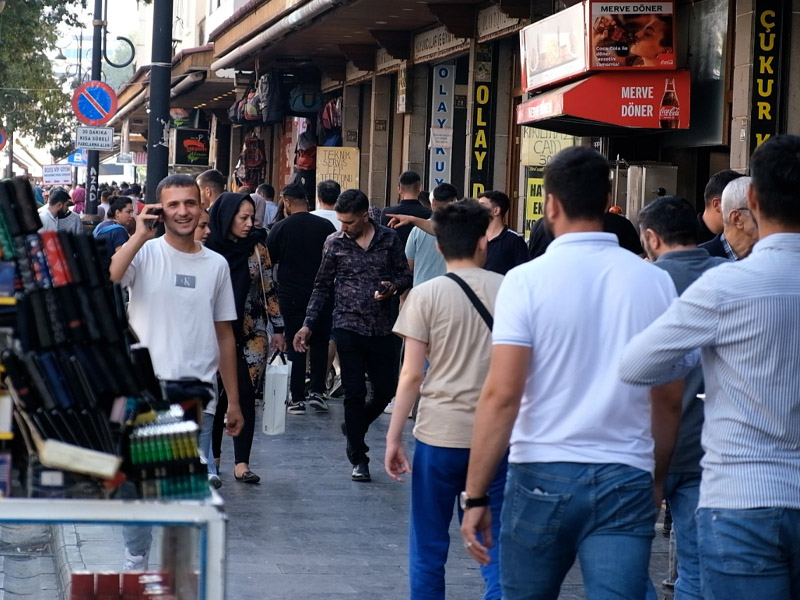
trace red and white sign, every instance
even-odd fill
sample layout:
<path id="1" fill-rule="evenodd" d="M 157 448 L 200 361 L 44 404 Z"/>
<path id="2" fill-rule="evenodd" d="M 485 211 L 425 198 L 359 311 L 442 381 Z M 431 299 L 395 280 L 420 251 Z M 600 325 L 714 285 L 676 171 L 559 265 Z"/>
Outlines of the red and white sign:
<path id="1" fill-rule="evenodd" d="M 604 0 L 586 0 L 525 27 L 520 33 L 522 83 L 525 91 L 534 91 L 578 78 L 589 72 L 616 70 L 638 71 L 647 70 L 671 70 L 676 68 L 675 34 L 675 9 L 673 0 L 644 3 L 627 0 L 612 1 Z"/>
<path id="2" fill-rule="evenodd" d="M 595 74 L 581 81 L 541 94 L 519 106 L 517 112 L 517 125 L 533 125 L 544 120 L 560 117 L 567 117 L 623 127 L 646 129 L 688 129 L 690 122 L 690 73 L 687 69 L 667 72 L 607 72 Z"/>
<path id="3" fill-rule="evenodd" d="M 117 109 L 117 97 L 113 89 L 107 83 L 92 80 L 84 83 L 77 88 L 73 95 L 72 106 L 78 120 L 86 125 L 95 126 L 106 124 L 114 115 Z"/>
<path id="4" fill-rule="evenodd" d="M 3 150 L 7 142 L 7 135 L 5 131 L 1 129 L 0 130 L 0 150 Z"/>

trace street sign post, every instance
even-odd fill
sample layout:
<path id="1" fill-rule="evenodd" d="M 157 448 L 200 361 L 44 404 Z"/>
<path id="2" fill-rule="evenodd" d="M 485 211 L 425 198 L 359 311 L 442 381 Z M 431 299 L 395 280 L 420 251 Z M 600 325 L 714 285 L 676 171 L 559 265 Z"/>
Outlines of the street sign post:
<path id="1" fill-rule="evenodd" d="M 113 137 L 114 131 L 113 127 L 82 127 L 78 126 L 76 134 L 76 148 L 80 149 L 109 151 L 114 149 L 114 142 Z"/>

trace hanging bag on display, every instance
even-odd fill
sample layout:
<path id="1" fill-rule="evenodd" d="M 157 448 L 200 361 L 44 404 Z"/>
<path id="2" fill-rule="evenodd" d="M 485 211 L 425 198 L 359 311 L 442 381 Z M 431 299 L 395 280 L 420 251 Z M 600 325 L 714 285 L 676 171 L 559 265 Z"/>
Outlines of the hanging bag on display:
<path id="1" fill-rule="evenodd" d="M 312 86 L 300 85 L 291 90 L 289 101 L 290 112 L 294 114 L 304 115 L 321 112 L 323 106 L 323 96 L 319 88 Z"/>
<path id="2" fill-rule="evenodd" d="M 285 433 L 286 417 L 286 406 L 289 396 L 290 375 L 292 362 L 287 359 L 285 354 L 281 352 L 276 352 L 266 366 L 263 398 L 264 402 L 262 421 L 262 432 L 267 435 L 279 435 Z"/>

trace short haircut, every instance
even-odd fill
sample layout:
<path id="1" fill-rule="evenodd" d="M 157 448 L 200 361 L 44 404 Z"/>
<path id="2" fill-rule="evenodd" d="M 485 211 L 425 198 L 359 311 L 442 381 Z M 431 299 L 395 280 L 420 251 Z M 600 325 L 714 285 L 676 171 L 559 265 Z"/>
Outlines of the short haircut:
<path id="1" fill-rule="evenodd" d="M 317 186 L 317 195 L 321 203 L 325 205 L 331 206 L 335 205 L 337 199 L 341 193 L 341 187 L 339 183 L 331 179 L 320 182 Z"/>
<path id="2" fill-rule="evenodd" d="M 305 188 L 302 184 L 298 183 L 290 183 L 283 188 L 282 192 L 282 196 L 286 199 L 301 200 L 304 202 L 306 201 L 306 197 Z"/>
<path id="3" fill-rule="evenodd" d="M 108 210 L 108 218 L 115 218 L 117 213 L 122 210 L 127 206 L 132 204 L 132 198 L 125 196 L 121 196 L 112 203 Z"/>
<path id="4" fill-rule="evenodd" d="M 554 156 L 544 170 L 543 183 L 546 194 L 551 194 L 559 200 L 568 219 L 574 220 L 579 219 L 602 220 L 606 210 L 610 190 L 609 167 L 605 158 L 597 151 L 587 147 L 575 146 L 561 151 Z"/>
<path id="5" fill-rule="evenodd" d="M 458 199 L 458 191 L 451 183 L 441 183 L 434 188 L 432 192 L 432 197 L 434 201 L 442 203 Z"/>
<path id="6" fill-rule="evenodd" d="M 140 185 L 136 183 L 135 183 L 130 186 L 130 191 L 136 195 L 138 195 L 141 193 L 142 189 Z"/>
<path id="7" fill-rule="evenodd" d="M 161 180 L 156 189 L 156 201 L 160 203 L 162 191 L 167 188 L 189 188 L 193 187 L 198 190 L 198 184 L 194 177 L 184 174 L 173 174 Z"/>
<path id="8" fill-rule="evenodd" d="M 473 200 L 464 200 L 451 203 L 434 211 L 433 216 L 434 229 L 440 250 L 446 260 L 451 260 L 472 258 L 475 254 L 479 239 L 486 234 L 491 218 L 489 211 L 477 202 Z"/>
<path id="9" fill-rule="evenodd" d="M 219 193 L 223 192 L 227 183 L 226 177 L 219 171 L 215 169 L 209 169 L 197 176 L 197 185 L 200 187 L 210 187 Z"/>
<path id="10" fill-rule="evenodd" d="M 800 226 L 800 135 L 780 135 L 770 138 L 756 149 L 751 158 L 750 169 L 752 184 L 758 200 L 759 212 L 763 217 L 784 225 Z"/>
<path id="11" fill-rule="evenodd" d="M 256 193 L 265 199 L 270 200 L 274 199 L 275 195 L 275 191 L 273 186 L 265 183 L 258 186 L 256 190 Z"/>
<path id="12" fill-rule="evenodd" d="M 506 194 L 500 191 L 490 190 L 480 194 L 481 198 L 486 197 L 495 206 L 499 207 L 501 212 L 501 217 L 505 217 L 510 209 L 510 199 Z"/>
<path id="13" fill-rule="evenodd" d="M 101 202 L 103 200 L 107 200 L 111 194 L 111 193 L 107 188 L 100 193 Z"/>
<path id="14" fill-rule="evenodd" d="M 361 215 L 369 210 L 369 201 L 366 195 L 361 191 L 357 189 L 351 189 L 343 191 L 335 202 L 335 212 L 343 214 L 350 214 Z"/>
<path id="15" fill-rule="evenodd" d="M 711 176 L 704 190 L 704 199 L 705 205 L 709 205 L 712 199 L 716 197 L 721 197 L 724 188 L 732 181 L 744 175 L 733 170 L 727 169 L 718 172 Z"/>
<path id="16" fill-rule="evenodd" d="M 638 214 L 639 229 L 642 233 L 647 229 L 651 229 L 669 246 L 688 246 L 697 244 L 697 218 L 694 206 L 685 199 L 678 196 L 665 196 L 657 198 L 644 206 Z"/>
<path id="17" fill-rule="evenodd" d="M 61 203 L 68 203 L 70 200 L 69 194 L 62 188 L 56 188 L 50 192 L 48 203 L 52 206 Z"/>
<path id="18" fill-rule="evenodd" d="M 747 189 L 751 182 L 751 178 L 742 176 L 735 179 L 728 183 L 722 193 L 721 202 L 721 208 L 723 224 L 727 225 L 729 222 L 729 216 L 731 211 L 748 207 L 747 200 Z"/>
<path id="19" fill-rule="evenodd" d="M 413 171 L 405 171 L 400 175 L 399 182 L 400 187 L 410 187 L 421 186 L 421 177 L 417 172 Z"/>

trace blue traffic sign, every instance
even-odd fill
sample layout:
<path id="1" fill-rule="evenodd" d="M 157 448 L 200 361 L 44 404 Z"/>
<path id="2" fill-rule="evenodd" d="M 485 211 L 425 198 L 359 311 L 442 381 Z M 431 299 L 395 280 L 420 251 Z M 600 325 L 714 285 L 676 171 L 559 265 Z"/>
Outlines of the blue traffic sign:
<path id="1" fill-rule="evenodd" d="M 117 111 L 117 98 L 113 88 L 101 81 L 88 81 L 77 88 L 73 95 L 72 102 L 73 109 L 78 120 L 87 125 L 102 125 L 108 122 Z"/>
<path id="2" fill-rule="evenodd" d="M 70 154 L 67 160 L 68 163 L 73 165 L 84 166 L 87 164 L 87 156 L 85 151 L 79 149 Z"/>
<path id="3" fill-rule="evenodd" d="M 5 131 L 1 129 L 0 130 L 0 150 L 4 149 L 5 146 L 7 141 L 7 135 Z"/>

